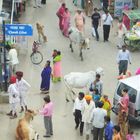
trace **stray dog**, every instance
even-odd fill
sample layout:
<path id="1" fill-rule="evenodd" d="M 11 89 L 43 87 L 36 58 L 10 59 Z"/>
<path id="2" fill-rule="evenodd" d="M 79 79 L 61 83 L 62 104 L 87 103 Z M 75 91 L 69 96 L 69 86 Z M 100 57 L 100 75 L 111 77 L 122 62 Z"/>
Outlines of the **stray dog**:
<path id="1" fill-rule="evenodd" d="M 44 26 L 40 25 L 42 24 L 36 23 L 36 27 L 38 32 L 38 38 L 40 42 L 41 35 L 44 42 L 45 44 L 47 41 L 47 36 L 45 36 L 44 32 L 43 28 L 44 30 Z"/>

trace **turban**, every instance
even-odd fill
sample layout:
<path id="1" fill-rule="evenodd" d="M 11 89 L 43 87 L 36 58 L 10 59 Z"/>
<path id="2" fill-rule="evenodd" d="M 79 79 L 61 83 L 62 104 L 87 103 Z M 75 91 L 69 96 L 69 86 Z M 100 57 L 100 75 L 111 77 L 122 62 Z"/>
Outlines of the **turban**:
<path id="1" fill-rule="evenodd" d="M 90 95 L 85 95 L 85 99 L 87 100 L 91 100 L 92 98 L 92 96 Z"/>
<path id="2" fill-rule="evenodd" d="M 19 71 L 17 71 L 16 74 L 17 77 L 23 77 L 23 72 Z"/>
<path id="3" fill-rule="evenodd" d="M 16 77 L 15 76 L 11 76 L 10 78 L 10 82 L 11 84 L 16 83 Z"/>

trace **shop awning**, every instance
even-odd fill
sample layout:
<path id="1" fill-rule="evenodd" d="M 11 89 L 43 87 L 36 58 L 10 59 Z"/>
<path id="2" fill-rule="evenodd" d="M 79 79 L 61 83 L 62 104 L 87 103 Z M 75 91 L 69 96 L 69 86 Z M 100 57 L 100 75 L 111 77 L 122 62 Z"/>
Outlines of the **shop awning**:
<path id="1" fill-rule="evenodd" d="M 128 16 L 130 20 L 135 20 L 140 19 L 140 9 L 135 10 L 124 11 L 122 12 Z"/>

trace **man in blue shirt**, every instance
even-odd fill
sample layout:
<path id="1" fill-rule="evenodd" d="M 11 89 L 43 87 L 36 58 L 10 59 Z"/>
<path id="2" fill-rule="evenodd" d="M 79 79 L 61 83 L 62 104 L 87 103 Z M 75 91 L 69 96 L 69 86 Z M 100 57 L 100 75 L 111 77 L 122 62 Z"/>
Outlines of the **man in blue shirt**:
<path id="1" fill-rule="evenodd" d="M 105 140 L 112 140 L 113 133 L 113 129 L 114 125 L 113 125 L 112 121 L 111 121 L 109 116 L 106 116 L 105 118 L 106 122 L 105 133 Z"/>

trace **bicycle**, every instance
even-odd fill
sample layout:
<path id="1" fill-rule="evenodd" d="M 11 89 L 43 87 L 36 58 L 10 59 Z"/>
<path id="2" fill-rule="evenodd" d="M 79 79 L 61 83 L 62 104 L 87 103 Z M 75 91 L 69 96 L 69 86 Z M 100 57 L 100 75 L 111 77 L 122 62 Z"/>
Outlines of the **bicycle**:
<path id="1" fill-rule="evenodd" d="M 33 44 L 32 48 L 32 52 L 30 56 L 32 63 L 37 65 L 41 63 L 43 60 L 43 56 L 41 52 L 39 51 L 38 50 L 39 46 L 40 48 L 40 43 L 38 41 L 34 41 Z"/>

